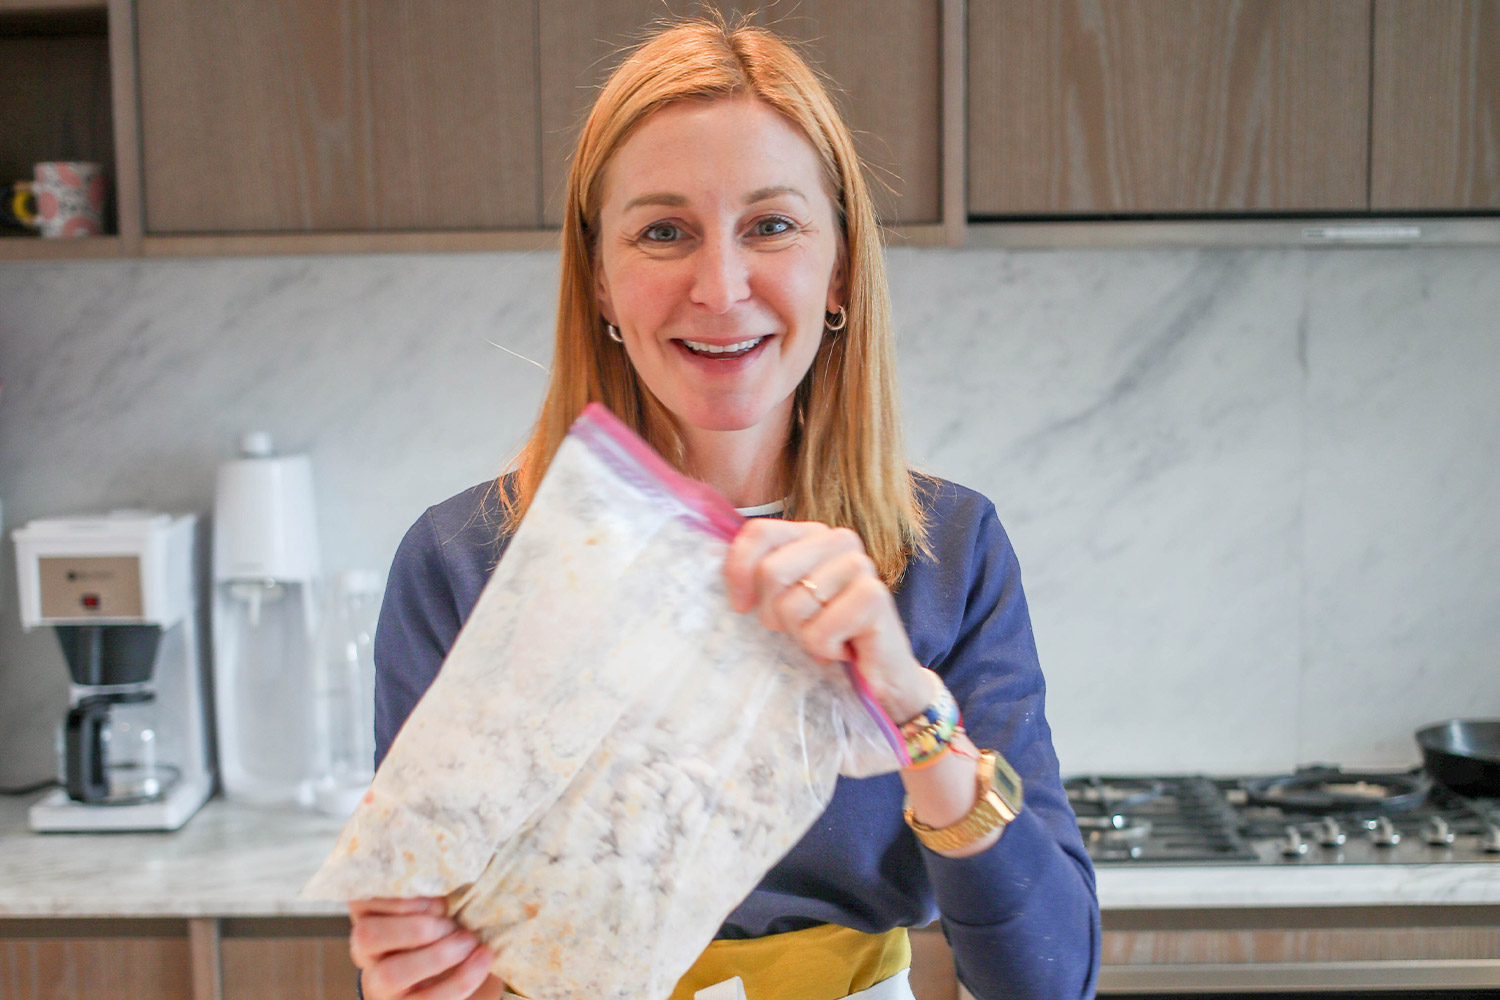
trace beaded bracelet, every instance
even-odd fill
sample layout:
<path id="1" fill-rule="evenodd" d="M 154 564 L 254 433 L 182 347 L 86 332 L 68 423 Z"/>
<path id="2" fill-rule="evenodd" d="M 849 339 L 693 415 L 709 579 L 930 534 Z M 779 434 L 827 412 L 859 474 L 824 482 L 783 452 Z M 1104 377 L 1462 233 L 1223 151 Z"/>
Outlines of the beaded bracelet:
<path id="1" fill-rule="evenodd" d="M 961 719 L 956 701 L 945 685 L 940 684 L 938 693 L 931 704 L 923 712 L 900 727 L 900 731 L 905 743 L 911 767 L 919 767 L 933 763 L 949 750 L 957 733 L 961 731 Z"/>

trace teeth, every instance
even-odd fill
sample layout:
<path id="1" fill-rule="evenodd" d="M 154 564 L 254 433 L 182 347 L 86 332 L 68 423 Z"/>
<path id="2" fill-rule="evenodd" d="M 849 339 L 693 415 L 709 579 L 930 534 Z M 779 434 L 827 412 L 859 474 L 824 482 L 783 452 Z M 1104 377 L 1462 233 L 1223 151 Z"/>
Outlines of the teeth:
<path id="1" fill-rule="evenodd" d="M 713 354 L 732 353 L 747 350 L 759 344 L 765 337 L 760 337 L 730 345 L 714 345 L 684 340 L 683 343 L 690 349 L 696 352 Z"/>

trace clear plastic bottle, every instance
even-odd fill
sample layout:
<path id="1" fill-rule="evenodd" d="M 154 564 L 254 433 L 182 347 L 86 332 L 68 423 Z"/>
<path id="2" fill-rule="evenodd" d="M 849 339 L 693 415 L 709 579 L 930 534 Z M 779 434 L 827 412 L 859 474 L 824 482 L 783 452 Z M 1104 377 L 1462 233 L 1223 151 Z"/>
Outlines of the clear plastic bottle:
<path id="1" fill-rule="evenodd" d="M 314 808 L 334 816 L 349 816 L 369 786 L 374 770 L 373 702 L 374 684 L 373 640 L 384 586 L 380 574 L 367 570 L 351 570 L 334 575 L 327 588 L 328 604 L 322 619 L 314 678 Z"/>

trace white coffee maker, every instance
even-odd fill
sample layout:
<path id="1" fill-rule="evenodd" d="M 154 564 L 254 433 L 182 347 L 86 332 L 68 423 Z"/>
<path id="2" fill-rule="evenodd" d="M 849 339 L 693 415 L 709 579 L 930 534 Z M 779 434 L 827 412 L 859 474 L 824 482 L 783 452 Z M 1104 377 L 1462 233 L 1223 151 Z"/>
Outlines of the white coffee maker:
<path id="1" fill-rule="evenodd" d="M 213 782 L 209 712 L 196 625 L 198 594 L 194 557 L 195 516 L 121 510 L 102 516 L 34 520 L 14 532 L 22 628 L 54 627 L 71 677 L 69 708 L 58 735 L 60 788 L 33 804 L 28 817 L 37 831 L 172 830 L 181 827 L 211 795 Z"/>

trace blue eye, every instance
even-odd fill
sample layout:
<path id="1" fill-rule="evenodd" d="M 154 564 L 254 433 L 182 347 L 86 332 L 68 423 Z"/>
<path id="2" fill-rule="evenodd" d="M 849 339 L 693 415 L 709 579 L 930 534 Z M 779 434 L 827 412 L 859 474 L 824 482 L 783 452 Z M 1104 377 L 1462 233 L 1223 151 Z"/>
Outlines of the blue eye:
<path id="1" fill-rule="evenodd" d="M 777 236 L 786 234 L 794 228 L 794 223 L 790 220 L 780 217 L 770 217 L 756 221 L 754 228 L 755 234 L 761 236 Z"/>
<path id="2" fill-rule="evenodd" d="M 642 232 L 642 237 L 651 242 L 671 242 L 679 233 L 678 227 L 670 223 L 654 223 Z"/>

